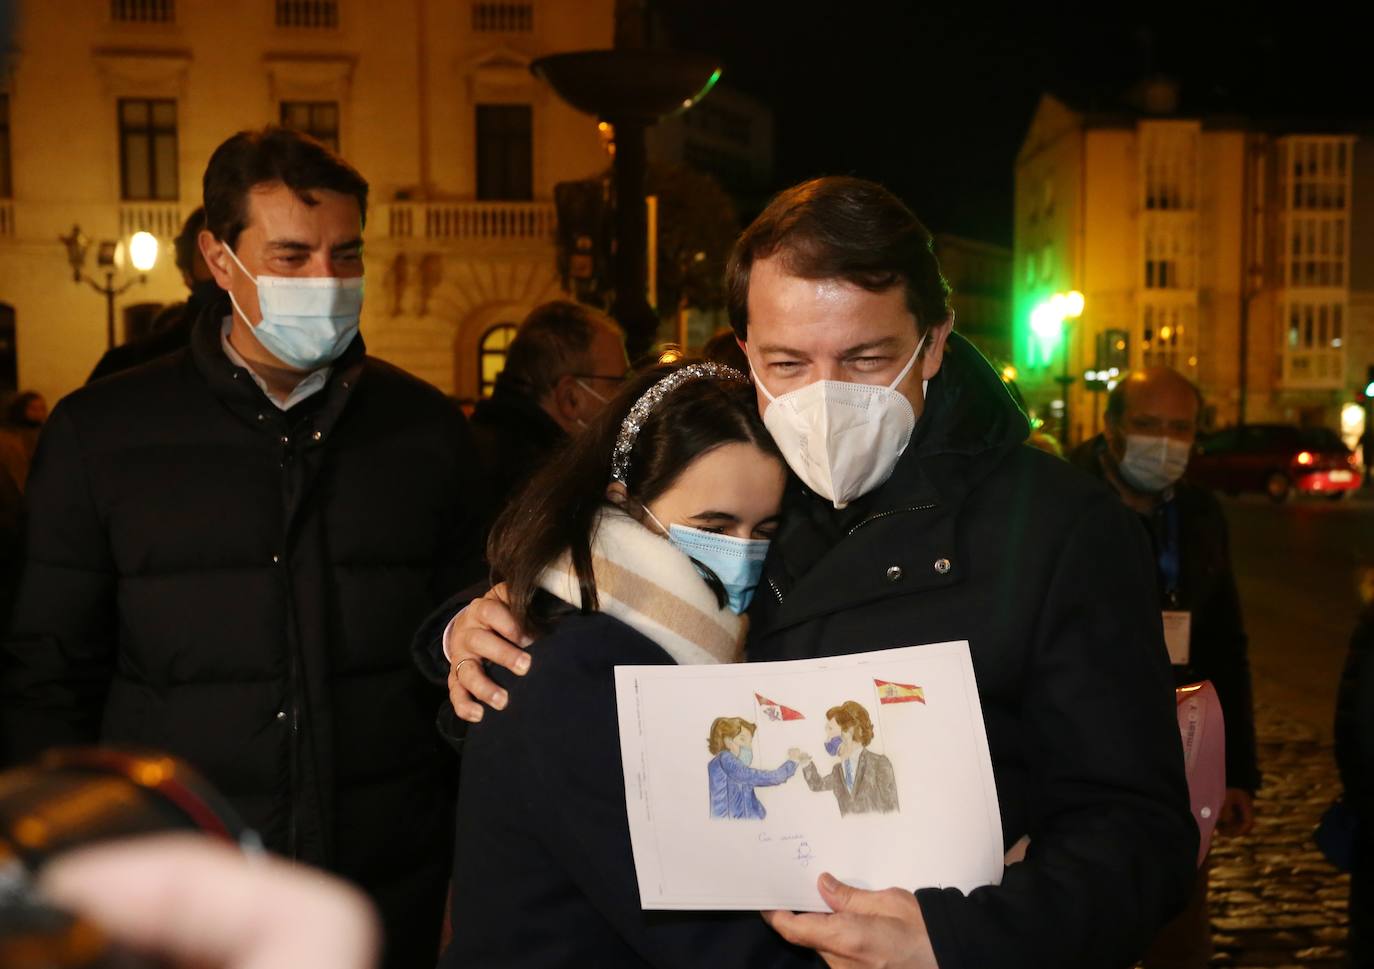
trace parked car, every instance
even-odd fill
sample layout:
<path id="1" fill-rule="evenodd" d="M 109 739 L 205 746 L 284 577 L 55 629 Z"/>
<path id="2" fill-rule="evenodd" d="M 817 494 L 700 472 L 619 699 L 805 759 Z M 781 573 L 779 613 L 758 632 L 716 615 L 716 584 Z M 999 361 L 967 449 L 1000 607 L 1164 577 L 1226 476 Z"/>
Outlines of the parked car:
<path id="1" fill-rule="evenodd" d="M 1228 428 L 1200 438 L 1187 471 L 1189 480 L 1225 493 L 1262 492 L 1276 502 L 1286 501 L 1293 492 L 1323 495 L 1337 501 L 1361 484 L 1354 457 L 1335 432 L 1327 428 L 1300 428 L 1286 425 L 1254 424 Z"/>

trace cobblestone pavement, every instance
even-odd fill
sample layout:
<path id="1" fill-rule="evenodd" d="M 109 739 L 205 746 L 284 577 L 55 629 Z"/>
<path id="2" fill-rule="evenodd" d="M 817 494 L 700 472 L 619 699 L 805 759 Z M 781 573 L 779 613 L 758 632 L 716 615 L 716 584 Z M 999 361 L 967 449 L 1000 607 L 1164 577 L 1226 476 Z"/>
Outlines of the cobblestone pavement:
<path id="1" fill-rule="evenodd" d="M 1250 835 L 1240 839 L 1216 839 L 1212 851 L 1211 912 L 1216 950 L 1212 965 L 1238 969 L 1254 967 L 1311 967 L 1315 969 L 1335 969 L 1343 965 L 1349 878 L 1334 871 L 1314 846 L 1310 836 L 1321 814 L 1340 789 L 1331 748 L 1318 728 L 1303 721 L 1285 718 L 1257 695 L 1255 713 L 1264 786 L 1256 801 L 1256 826 Z"/>

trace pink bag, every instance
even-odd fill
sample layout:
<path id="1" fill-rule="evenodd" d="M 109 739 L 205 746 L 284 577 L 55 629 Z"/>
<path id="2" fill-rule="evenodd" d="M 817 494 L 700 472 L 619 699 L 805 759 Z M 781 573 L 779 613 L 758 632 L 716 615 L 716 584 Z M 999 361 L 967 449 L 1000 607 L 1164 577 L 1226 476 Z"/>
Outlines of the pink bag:
<path id="1" fill-rule="evenodd" d="M 1210 680 L 1183 686 L 1176 689 L 1177 713 L 1183 748 L 1186 777 L 1192 810 L 1200 835 L 1198 862 L 1199 867 L 1208 853 L 1214 829 L 1219 818 L 1225 795 L 1225 749 L 1223 716 L 1219 700 Z"/>

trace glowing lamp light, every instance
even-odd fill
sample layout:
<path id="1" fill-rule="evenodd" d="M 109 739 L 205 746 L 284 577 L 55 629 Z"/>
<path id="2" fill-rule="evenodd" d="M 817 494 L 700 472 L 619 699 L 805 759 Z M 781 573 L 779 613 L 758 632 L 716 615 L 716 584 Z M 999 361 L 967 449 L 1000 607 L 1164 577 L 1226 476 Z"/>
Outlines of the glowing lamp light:
<path id="1" fill-rule="evenodd" d="M 1003 380 L 1007 382 L 1013 382 L 1017 379 L 1018 373 L 1017 368 L 1012 365 L 1007 365 L 1002 369 L 1001 374 Z"/>
<path id="2" fill-rule="evenodd" d="M 1077 318 L 1081 316 L 1085 307 L 1085 298 L 1081 292 L 1073 290 L 1063 296 L 1063 315 L 1067 318 Z"/>
<path id="3" fill-rule="evenodd" d="M 151 270 L 156 262 L 159 249 L 159 244 L 155 236 L 145 230 L 136 233 L 131 237 L 129 245 L 129 253 L 131 262 L 135 269 L 145 273 Z"/>
<path id="4" fill-rule="evenodd" d="M 1055 313 L 1050 302 L 1038 304 L 1031 312 L 1030 321 L 1031 330 L 1041 341 L 1049 343 L 1059 339 L 1062 316 Z"/>
<path id="5" fill-rule="evenodd" d="M 1296 457 L 1296 462 L 1300 465 L 1308 466 L 1312 464 L 1314 460 L 1314 457 L 1312 453 L 1307 451 L 1301 451 Z"/>
<path id="6" fill-rule="evenodd" d="M 1064 294 L 1056 293 L 1049 299 L 1048 304 L 1050 310 L 1056 318 L 1061 320 L 1067 316 L 1067 298 Z"/>
<path id="7" fill-rule="evenodd" d="M 673 346 L 663 348 L 656 359 L 659 365 L 677 363 L 683 356 L 682 352 L 678 347 Z"/>

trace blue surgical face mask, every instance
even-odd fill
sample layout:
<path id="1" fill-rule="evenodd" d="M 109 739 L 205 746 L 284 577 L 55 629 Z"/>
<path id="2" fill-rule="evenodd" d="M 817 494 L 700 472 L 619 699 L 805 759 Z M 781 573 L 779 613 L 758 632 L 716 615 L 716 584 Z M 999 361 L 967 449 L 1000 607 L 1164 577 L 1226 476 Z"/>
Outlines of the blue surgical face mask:
<path id="1" fill-rule="evenodd" d="M 740 747 L 737 756 L 741 763 L 748 767 L 752 762 L 752 747 L 746 747 Z"/>
<path id="2" fill-rule="evenodd" d="M 665 530 L 670 542 L 703 569 L 709 570 L 721 583 L 727 596 L 726 607 L 736 614 L 743 614 L 747 609 L 759 583 L 770 543 L 766 540 L 743 539 L 675 524 Z M 644 506 L 647 514 L 663 530 L 663 524 Z"/>
<path id="3" fill-rule="evenodd" d="M 254 327 L 230 292 L 229 297 L 234 308 L 266 350 L 287 365 L 300 370 L 314 370 L 337 359 L 357 334 L 363 298 L 363 278 L 252 276 L 227 244 L 225 249 L 244 274 L 256 284 L 262 321 Z"/>
<path id="4" fill-rule="evenodd" d="M 825 749 L 828 754 L 832 756 L 837 756 L 843 737 L 838 735 L 829 739 L 825 743 Z"/>

